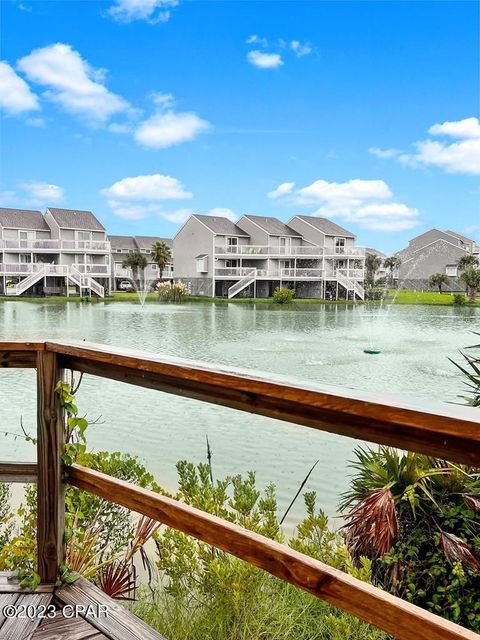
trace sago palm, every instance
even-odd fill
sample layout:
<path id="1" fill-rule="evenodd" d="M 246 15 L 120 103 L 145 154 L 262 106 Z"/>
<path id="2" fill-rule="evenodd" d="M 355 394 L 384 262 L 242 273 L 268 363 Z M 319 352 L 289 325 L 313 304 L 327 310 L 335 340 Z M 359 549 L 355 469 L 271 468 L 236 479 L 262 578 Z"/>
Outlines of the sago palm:
<path id="1" fill-rule="evenodd" d="M 171 261 L 171 251 L 169 245 L 164 241 L 156 241 L 152 246 L 152 258 L 154 262 L 158 265 L 159 271 L 159 277 L 161 281 L 164 269 Z"/>

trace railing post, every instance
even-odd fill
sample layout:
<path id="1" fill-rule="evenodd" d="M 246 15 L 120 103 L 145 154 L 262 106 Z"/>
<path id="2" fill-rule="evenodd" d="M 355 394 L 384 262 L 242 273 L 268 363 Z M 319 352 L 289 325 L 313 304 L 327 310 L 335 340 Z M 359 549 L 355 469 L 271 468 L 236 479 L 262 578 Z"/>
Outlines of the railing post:
<path id="1" fill-rule="evenodd" d="M 39 351 L 37 355 L 37 445 L 38 480 L 37 537 L 38 572 L 43 583 L 56 583 L 59 566 L 64 560 L 64 527 L 65 505 L 64 495 L 65 489 L 62 477 L 62 455 L 64 447 L 64 426 L 65 416 L 58 397 L 54 390 L 58 381 L 63 378 L 63 371 L 58 368 L 57 355 L 53 352 Z"/>

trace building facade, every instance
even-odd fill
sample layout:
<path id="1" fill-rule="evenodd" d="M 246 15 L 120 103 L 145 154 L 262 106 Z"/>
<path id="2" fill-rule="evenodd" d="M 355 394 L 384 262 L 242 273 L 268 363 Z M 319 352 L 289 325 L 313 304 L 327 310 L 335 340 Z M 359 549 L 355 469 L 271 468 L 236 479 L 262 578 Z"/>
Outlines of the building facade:
<path id="1" fill-rule="evenodd" d="M 140 253 L 147 258 L 148 263 L 142 275 L 143 285 L 148 288 L 154 285 L 156 281 L 160 278 L 160 272 L 157 264 L 153 261 L 152 254 L 152 248 L 155 243 L 161 241 L 166 243 L 172 249 L 172 240 L 167 238 L 162 238 L 155 236 L 132 236 L 108 235 L 111 247 L 112 287 L 114 291 L 124 290 L 125 286 L 129 284 L 134 287 L 133 274 L 131 268 L 123 267 L 123 261 L 130 252 Z M 164 269 L 162 275 L 162 279 L 169 279 L 173 278 L 173 260 Z"/>
<path id="2" fill-rule="evenodd" d="M 399 287 L 416 290 L 428 290 L 432 288 L 429 282 L 430 277 L 435 273 L 443 273 L 449 276 L 449 284 L 443 287 L 447 291 L 463 291 L 464 287 L 459 278 L 458 261 L 466 255 L 475 255 L 480 258 L 480 249 L 473 239 L 469 238 L 450 230 L 444 231 L 434 228 L 410 240 L 408 247 L 400 251 L 396 254 L 402 261 L 398 274 Z"/>
<path id="3" fill-rule="evenodd" d="M 329 220 L 306 216 L 295 216 L 286 224 L 273 217 L 245 215 L 235 223 L 223 217 L 192 215 L 173 239 L 174 277 L 185 282 L 193 295 L 215 296 L 232 298 L 236 296 L 266 297 L 271 296 L 275 288 L 282 285 L 296 289 L 298 297 L 339 298 L 364 298 L 363 286 L 365 250 L 355 246 L 355 236 Z"/>
<path id="4" fill-rule="evenodd" d="M 44 216 L 38 211 L 0 208 L 0 243 L 1 247 L 0 284 L 2 294 L 15 296 L 26 295 L 68 295 L 72 294 L 104 296 L 110 289 L 110 248 L 105 229 L 92 212 L 52 208 L 47 209 Z"/>

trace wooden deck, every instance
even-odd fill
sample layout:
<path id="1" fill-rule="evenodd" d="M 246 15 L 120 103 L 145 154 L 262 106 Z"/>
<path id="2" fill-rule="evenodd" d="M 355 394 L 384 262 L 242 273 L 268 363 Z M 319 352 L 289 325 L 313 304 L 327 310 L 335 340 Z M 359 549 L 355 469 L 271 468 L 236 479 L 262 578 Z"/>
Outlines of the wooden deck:
<path id="1" fill-rule="evenodd" d="M 34 592 L 20 588 L 16 579 L 4 572 L 0 576 L 0 640 L 166 640 L 116 601 L 112 599 L 87 580 L 81 578 L 73 584 L 54 588 L 48 585 L 42 585 Z M 16 608 L 18 614 L 14 617 L 7 617 L 5 608 L 10 606 Z"/>

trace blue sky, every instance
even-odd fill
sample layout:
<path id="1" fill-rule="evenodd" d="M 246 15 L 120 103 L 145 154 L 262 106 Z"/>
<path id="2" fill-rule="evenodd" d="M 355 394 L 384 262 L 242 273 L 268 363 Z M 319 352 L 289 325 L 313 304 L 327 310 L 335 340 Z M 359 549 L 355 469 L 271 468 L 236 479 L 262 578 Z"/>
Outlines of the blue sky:
<path id="1" fill-rule="evenodd" d="M 44 209 L 47 205 L 93 210 L 111 233 L 172 236 L 189 213 L 215 213 L 235 218 L 245 213 L 273 215 L 287 221 L 294 213 L 325 215 L 358 234 L 358 243 L 391 252 L 404 246 L 409 238 L 432 226 L 449 227 L 480 238 L 480 148 L 478 46 L 479 3 L 475 2 L 211 2 L 164 0 L 131 0 L 47 2 L 1 1 L 0 103 L 3 107 L 0 206 Z"/>

